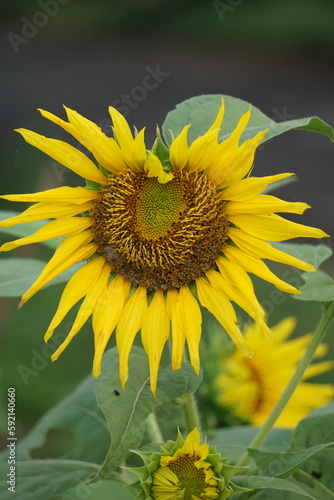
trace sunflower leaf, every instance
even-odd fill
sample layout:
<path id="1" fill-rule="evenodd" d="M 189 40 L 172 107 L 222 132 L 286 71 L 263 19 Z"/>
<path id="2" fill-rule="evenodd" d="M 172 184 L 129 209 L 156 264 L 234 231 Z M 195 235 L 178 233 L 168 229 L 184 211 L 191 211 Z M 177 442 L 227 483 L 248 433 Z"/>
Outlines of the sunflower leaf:
<path id="1" fill-rule="evenodd" d="M 105 478 L 123 462 L 130 454 L 129 450 L 137 448 L 140 444 L 145 433 L 147 417 L 153 412 L 155 408 L 167 402 L 175 399 L 185 394 L 195 392 L 201 381 L 201 376 L 197 376 L 189 363 L 184 363 L 182 369 L 172 374 L 169 366 L 160 371 L 156 398 L 151 392 L 149 385 L 149 371 L 147 357 L 143 349 L 133 346 L 129 361 L 130 375 L 125 391 L 121 389 L 118 373 L 118 356 L 116 347 L 110 350 L 104 355 L 102 373 L 97 382 L 95 389 L 97 397 L 97 402 L 106 418 L 112 440 L 110 448 L 101 469 L 93 479 L 94 482 Z M 171 416 L 169 412 L 165 417 L 167 421 Z"/>
<path id="2" fill-rule="evenodd" d="M 177 137 L 185 125 L 192 124 L 189 130 L 189 142 L 192 143 L 198 136 L 202 135 L 207 131 L 214 121 L 221 103 L 221 97 L 224 97 L 225 105 L 225 114 L 221 130 L 219 136 L 219 140 L 222 141 L 228 137 L 235 128 L 241 115 L 247 111 L 251 105 L 247 102 L 230 96 L 216 94 L 214 95 L 204 95 L 191 98 L 177 105 L 175 109 L 168 113 L 162 128 L 164 137 L 169 146 L 172 141 L 172 134 Z M 282 121 L 279 122 L 267 116 L 254 106 L 252 106 L 252 111 L 250 120 L 242 136 L 242 141 L 254 137 L 258 132 L 269 129 L 263 141 L 263 143 L 276 136 L 293 129 L 298 129 L 311 131 L 320 133 L 326 136 L 332 141 L 334 141 L 334 131 L 330 126 L 320 119 L 316 117 L 309 117 L 298 119 L 284 121 L 284 111 L 279 117 Z"/>
<path id="3" fill-rule="evenodd" d="M 333 251 L 329 246 L 321 244 L 304 244 L 290 243 L 272 242 L 271 244 L 273 247 L 278 249 L 293 256 L 309 263 L 313 265 L 317 268 L 326 260 L 332 255 Z"/>
<path id="4" fill-rule="evenodd" d="M 15 468 L 19 475 L 19 479 L 16 483 L 15 490 L 8 490 L 9 485 L 6 481 L 9 468 L 8 462 L 0 463 L 1 478 L 3 478 L 0 482 L 0 492 L 2 500 L 8 500 L 15 497 L 21 500 L 30 500 L 34 498 L 41 500 L 51 499 L 90 477 L 98 469 L 98 465 L 90 463 L 74 460 L 67 460 L 50 459 L 46 460 L 30 460 L 16 463 Z"/>
<path id="5" fill-rule="evenodd" d="M 311 457 L 323 449 L 329 446 L 334 446 L 334 441 L 313 446 L 304 450 L 293 452 L 288 452 L 276 453 L 252 449 L 248 449 L 249 454 L 261 469 L 262 473 L 268 476 L 273 477 L 287 478 L 297 470 Z"/>
<path id="6" fill-rule="evenodd" d="M 306 283 L 300 287 L 301 294 L 293 297 L 298 300 L 311 301 L 329 302 L 334 300 L 334 281 L 332 277 L 322 271 L 318 271 L 315 273 L 303 273 L 301 276 Z"/>
<path id="7" fill-rule="evenodd" d="M 0 260 L 0 297 L 20 297 L 31 285 L 37 278 L 45 266 L 46 262 L 38 259 L 22 258 L 6 258 Z M 79 263 L 74 265 L 55 278 L 55 279 L 45 285 L 44 288 L 59 283 L 67 282 L 70 278 L 84 263 Z"/>
<path id="8" fill-rule="evenodd" d="M 323 499 L 332 498 L 323 494 L 326 489 L 333 493 L 334 489 L 334 477 L 333 473 L 334 453 L 334 446 L 329 445 L 334 439 L 334 402 L 317 409 L 312 412 L 300 422 L 294 432 L 291 442 L 289 451 L 297 451 L 304 450 L 313 446 L 327 443 L 329 447 L 318 452 L 312 459 L 305 462 L 301 467 L 302 471 L 297 471 L 310 477 L 310 481 L 305 481 L 306 484 L 311 483 L 319 486 L 317 490 Z"/>
<path id="9" fill-rule="evenodd" d="M 285 492 L 292 492 L 305 498 L 310 498 L 316 500 L 313 496 L 307 493 L 304 489 L 292 482 L 288 480 L 274 477 L 258 476 L 235 476 L 233 479 L 233 483 L 235 483 L 238 487 L 250 489 L 254 491 L 269 490 L 275 490 Z"/>

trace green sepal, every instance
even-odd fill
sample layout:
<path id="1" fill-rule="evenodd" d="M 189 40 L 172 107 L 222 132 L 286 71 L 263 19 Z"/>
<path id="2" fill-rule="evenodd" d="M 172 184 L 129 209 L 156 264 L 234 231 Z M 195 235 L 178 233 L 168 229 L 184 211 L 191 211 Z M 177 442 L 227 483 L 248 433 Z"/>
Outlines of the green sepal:
<path id="1" fill-rule="evenodd" d="M 156 139 L 152 147 L 152 151 L 160 160 L 162 164 L 164 170 L 170 170 L 171 167 L 169 154 L 169 150 L 164 143 L 161 136 L 160 130 L 158 125 L 157 124 L 156 133 Z"/>
<path id="2" fill-rule="evenodd" d="M 97 182 L 86 179 L 85 178 L 86 184 L 86 188 L 95 191 L 99 191 L 101 187 L 102 186 L 98 183 Z"/>

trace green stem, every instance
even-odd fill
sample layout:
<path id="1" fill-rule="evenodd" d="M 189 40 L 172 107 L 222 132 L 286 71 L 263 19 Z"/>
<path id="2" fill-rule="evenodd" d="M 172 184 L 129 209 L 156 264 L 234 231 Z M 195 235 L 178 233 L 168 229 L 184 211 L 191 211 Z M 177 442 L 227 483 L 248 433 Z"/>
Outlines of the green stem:
<path id="1" fill-rule="evenodd" d="M 148 417 L 146 423 L 146 428 L 152 442 L 157 443 L 163 443 L 164 441 L 157 419 L 154 413 L 151 413 Z"/>
<path id="2" fill-rule="evenodd" d="M 334 315 L 334 302 L 324 303 L 323 308 L 322 316 L 315 332 L 308 346 L 293 375 L 281 396 L 268 417 L 248 447 L 257 450 L 265 439 L 284 409 L 291 397 L 293 393 L 301 381 L 306 370 L 313 358 L 317 348 L 324 336 L 327 328 Z M 248 452 L 246 451 L 237 463 L 238 466 L 243 466 L 247 464 L 250 458 Z"/>
<path id="3" fill-rule="evenodd" d="M 195 397 L 193 393 L 185 394 L 181 397 L 182 403 L 185 420 L 188 433 L 196 427 L 201 434 L 201 426 L 199 414 Z"/>

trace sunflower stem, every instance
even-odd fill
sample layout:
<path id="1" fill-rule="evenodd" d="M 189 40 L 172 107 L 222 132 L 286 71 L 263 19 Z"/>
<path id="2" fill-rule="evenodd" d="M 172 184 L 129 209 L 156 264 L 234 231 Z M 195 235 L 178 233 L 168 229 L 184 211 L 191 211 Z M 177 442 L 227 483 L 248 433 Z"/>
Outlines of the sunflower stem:
<path id="1" fill-rule="evenodd" d="M 313 358 L 317 348 L 323 339 L 327 328 L 334 315 L 334 302 L 330 302 L 326 303 L 323 303 L 322 316 L 315 332 L 308 346 L 293 375 L 278 401 L 268 417 L 248 447 L 254 449 L 258 449 L 263 442 L 288 403 L 293 393 L 301 381 L 306 370 Z M 238 461 L 237 466 L 246 466 L 250 458 L 247 450 Z"/>
<path id="2" fill-rule="evenodd" d="M 188 394 L 184 394 L 181 399 L 182 399 L 182 406 L 188 433 L 192 431 L 196 427 L 201 435 L 201 427 L 200 418 L 196 401 L 195 396 L 192 392 Z"/>
<path id="3" fill-rule="evenodd" d="M 164 439 L 161 432 L 160 427 L 155 414 L 151 413 L 148 417 L 146 423 L 147 432 L 149 435 L 152 442 L 157 443 L 163 443 Z"/>

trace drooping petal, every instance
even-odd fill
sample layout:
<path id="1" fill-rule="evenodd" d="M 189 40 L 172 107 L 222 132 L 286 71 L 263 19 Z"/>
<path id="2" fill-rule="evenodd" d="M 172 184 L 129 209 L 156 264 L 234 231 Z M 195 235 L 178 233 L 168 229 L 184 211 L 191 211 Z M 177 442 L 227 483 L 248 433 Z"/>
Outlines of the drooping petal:
<path id="1" fill-rule="evenodd" d="M 172 172 L 168 172 L 164 171 L 160 160 L 157 156 L 152 153 L 150 153 L 144 165 L 144 170 L 147 174 L 147 177 L 151 178 L 153 177 L 157 178 L 160 184 L 164 184 L 170 181 L 174 178 L 174 174 Z"/>
<path id="2" fill-rule="evenodd" d="M 77 262 L 88 259 L 97 249 L 97 244 L 93 243 L 88 243 L 93 239 L 93 234 L 89 229 L 79 234 L 68 237 L 60 243 L 53 256 L 46 265 L 37 279 L 23 295 L 19 307 L 29 300 L 32 296 L 46 284 L 53 280 L 57 276 Z"/>
<path id="3" fill-rule="evenodd" d="M 123 310 L 117 326 L 116 335 L 116 341 L 119 354 L 119 374 L 122 388 L 123 389 L 128 378 L 128 360 L 131 348 L 133 344 L 135 337 L 142 325 L 144 315 L 147 309 L 147 292 L 145 287 L 140 286 L 128 301 Z"/>
<path id="4" fill-rule="evenodd" d="M 270 184 L 280 180 L 296 175 L 292 173 L 283 173 L 283 174 L 261 177 L 248 177 L 234 182 L 227 186 L 221 193 L 221 198 L 228 201 L 246 201 L 253 198 L 258 195 Z"/>
<path id="5" fill-rule="evenodd" d="M 105 261 L 104 257 L 99 257 L 81 267 L 68 281 L 63 292 L 56 312 L 45 334 L 44 340 L 47 342 L 52 335 L 55 329 L 61 322 L 69 311 L 80 299 L 86 295 L 90 289 L 94 286 L 100 275 Z"/>
<path id="6" fill-rule="evenodd" d="M 174 171 L 178 171 L 182 170 L 188 161 L 189 151 L 187 140 L 188 130 L 191 125 L 186 125 L 176 139 L 172 143 L 170 147 L 170 162 L 172 166 Z"/>
<path id="7" fill-rule="evenodd" d="M 102 184 L 106 184 L 106 178 L 102 173 L 90 159 L 76 148 L 62 141 L 45 137 L 32 131 L 24 129 L 16 129 L 28 143 L 37 148 L 51 157 L 83 178 Z"/>
<path id="8" fill-rule="evenodd" d="M 95 308 L 97 302 L 99 298 L 107 286 L 108 280 L 110 275 L 111 269 L 109 264 L 105 263 L 100 275 L 94 287 L 90 289 L 81 305 L 70 331 L 66 338 L 63 342 L 53 354 L 51 357 L 52 362 L 56 360 L 69 344 L 74 337 L 81 329 L 88 319 L 92 314 Z"/>
<path id="9" fill-rule="evenodd" d="M 248 234 L 240 229 L 230 227 L 229 230 L 229 236 L 233 241 L 244 253 L 258 258 L 270 260 L 293 266 L 304 271 L 311 272 L 316 270 L 314 266 L 302 260 L 292 256 L 280 250 L 273 248 L 268 242 Z"/>
<path id="10" fill-rule="evenodd" d="M 152 393 L 156 396 L 156 390 L 159 366 L 163 349 L 169 334 L 169 318 L 167 314 L 166 305 L 162 290 L 158 289 L 155 293 L 153 298 L 144 316 L 141 331 L 142 342 L 149 359 L 150 373 L 150 385 Z"/>
<path id="11" fill-rule="evenodd" d="M 245 271 L 252 273 L 269 282 L 274 284 L 277 288 L 287 293 L 296 294 L 302 293 L 297 289 L 291 285 L 278 278 L 275 274 L 271 272 L 267 266 L 262 260 L 255 257 L 249 255 L 245 255 L 239 248 L 228 245 L 226 245 L 224 249 L 224 254 L 228 259 L 238 263 Z"/>
<path id="12" fill-rule="evenodd" d="M 124 280 L 121 275 L 116 275 L 116 276 L 104 291 L 99 298 L 94 311 L 92 325 L 93 325 L 95 350 L 92 373 L 94 377 L 98 377 L 101 371 L 101 363 L 103 354 L 111 335 L 117 324 L 122 312 L 129 293 L 131 284 L 128 280 Z"/>
<path id="13" fill-rule="evenodd" d="M 234 309 L 230 302 L 222 291 L 210 284 L 204 278 L 197 278 L 196 282 L 199 300 L 203 307 L 205 307 L 210 313 L 214 315 L 219 322 L 225 329 L 239 349 L 248 356 L 252 356 L 252 351 L 246 340 L 245 340 L 240 331 L 238 326 L 237 317 Z"/>
<path id="14" fill-rule="evenodd" d="M 91 219 L 88 217 L 74 217 L 59 219 L 47 223 L 33 234 L 33 235 L 18 239 L 4 244 L 0 247 L 0 251 L 9 251 L 21 246 L 38 242 L 44 241 L 58 237 L 74 235 L 83 231 L 91 226 Z"/>
<path id="15" fill-rule="evenodd" d="M 30 222 L 53 218 L 64 218 L 71 217 L 90 210 L 94 207 L 94 202 L 91 201 L 83 204 L 54 205 L 46 203 L 37 203 L 16 216 L 4 220 L 0 222 L 0 228 L 11 227 L 15 225 Z"/>
<path id="16" fill-rule="evenodd" d="M 176 318 L 176 306 L 178 299 L 178 291 L 174 288 L 167 290 L 167 303 L 166 301 L 168 315 L 171 321 L 172 349 L 172 373 L 181 368 L 183 359 L 184 348 L 186 339 L 186 337 Z"/>
<path id="17" fill-rule="evenodd" d="M 228 220 L 247 233 L 258 238 L 271 241 L 280 241 L 300 237 L 321 238 L 330 236 L 320 229 L 307 226 L 287 220 L 275 214 L 251 215 L 241 214 L 243 215 L 230 215 Z"/>
<path id="18" fill-rule="evenodd" d="M 187 340 L 187 341 L 191 363 L 196 373 L 198 374 L 200 369 L 199 350 L 199 344 L 201 336 L 201 330 L 202 318 L 200 309 L 197 301 L 187 286 L 182 286 L 180 289 L 176 304 L 176 319 L 180 326 Z"/>
<path id="19" fill-rule="evenodd" d="M 81 187 L 76 187 L 74 188 L 65 186 L 36 193 L 3 195 L 0 198 L 16 202 L 47 202 L 55 204 L 84 204 L 97 198 L 98 194 L 97 192 Z"/>
<path id="20" fill-rule="evenodd" d="M 234 201 L 226 203 L 226 215 L 245 214 L 266 214 L 274 212 L 281 212 L 299 214 L 303 214 L 306 209 L 310 208 L 309 204 L 298 202 L 288 202 L 273 196 L 267 195 L 259 195 L 250 200 L 244 201 Z"/>

